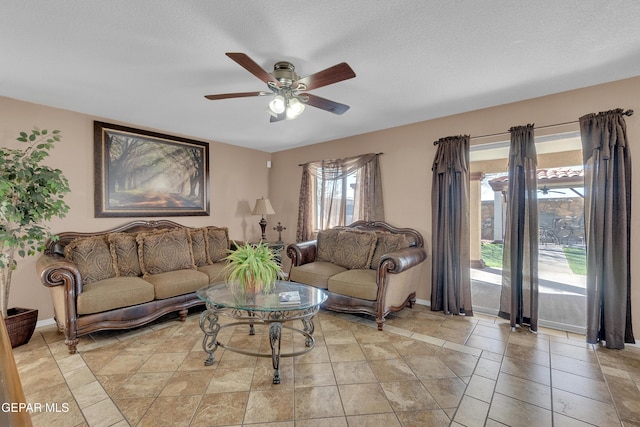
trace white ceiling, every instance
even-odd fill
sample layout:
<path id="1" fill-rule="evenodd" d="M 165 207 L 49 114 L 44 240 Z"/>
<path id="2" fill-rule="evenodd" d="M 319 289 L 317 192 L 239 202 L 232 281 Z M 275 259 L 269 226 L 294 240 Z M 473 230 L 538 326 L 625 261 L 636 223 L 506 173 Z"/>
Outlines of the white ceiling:
<path id="1" fill-rule="evenodd" d="M 302 0 L 295 1 L 207 0 L 56 0 L 3 0 L 0 13 L 0 95 L 174 133 L 272 152 L 396 126 L 640 75 L 640 1 L 564 0 L 513 1 L 509 0 L 458 1 L 418 0 Z M 296 120 L 270 123 L 266 108 L 268 96 L 210 101 L 202 97 L 207 94 L 268 90 L 266 85 L 227 57 L 224 52 L 244 52 L 269 72 L 278 60 L 292 61 L 303 77 L 344 61 L 351 65 L 358 77 L 314 90 L 313 94 L 352 106 L 341 116 L 310 107 Z"/>

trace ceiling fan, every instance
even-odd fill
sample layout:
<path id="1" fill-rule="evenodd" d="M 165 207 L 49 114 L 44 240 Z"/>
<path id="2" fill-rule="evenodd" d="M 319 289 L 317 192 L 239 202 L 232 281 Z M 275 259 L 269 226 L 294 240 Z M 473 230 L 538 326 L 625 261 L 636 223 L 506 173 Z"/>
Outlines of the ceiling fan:
<path id="1" fill-rule="evenodd" d="M 347 63 L 343 62 L 303 78 L 296 74 L 294 65 L 286 61 L 276 62 L 273 72 L 269 73 L 244 53 L 227 52 L 226 55 L 266 84 L 270 91 L 243 92 L 212 95 L 206 95 L 205 98 L 212 100 L 246 97 L 274 95 L 273 99 L 269 102 L 267 110 L 271 116 L 270 121 L 275 122 L 294 119 L 302 113 L 307 105 L 340 115 L 349 110 L 349 106 L 308 93 L 308 91 L 355 77 L 355 73 Z"/>
<path id="2" fill-rule="evenodd" d="M 552 190 L 547 187 L 547 185 L 544 185 L 538 189 L 538 193 L 539 192 L 543 195 L 549 195 L 549 193 L 555 193 L 564 194 L 564 192 L 562 191 Z"/>

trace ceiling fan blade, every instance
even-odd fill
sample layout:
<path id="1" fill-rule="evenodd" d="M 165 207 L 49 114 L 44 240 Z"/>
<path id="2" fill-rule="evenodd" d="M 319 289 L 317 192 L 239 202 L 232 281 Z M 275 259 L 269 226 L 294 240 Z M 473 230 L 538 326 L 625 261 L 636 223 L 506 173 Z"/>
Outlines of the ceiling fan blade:
<path id="1" fill-rule="evenodd" d="M 248 56 L 246 54 L 242 53 L 227 52 L 226 55 L 248 71 L 265 83 L 273 83 L 276 87 L 280 88 L 282 86 L 278 80 L 265 70 Z"/>
<path id="2" fill-rule="evenodd" d="M 347 105 L 343 104 L 320 97 L 312 94 L 305 93 L 300 95 L 300 99 L 303 103 L 321 109 L 340 115 L 346 112 L 350 107 Z"/>
<path id="3" fill-rule="evenodd" d="M 274 93 L 270 92 L 259 91 L 257 92 L 252 92 L 232 93 L 212 95 L 205 95 L 205 98 L 212 100 L 224 99 L 235 98 L 247 97 L 260 96 L 271 95 Z"/>
<path id="4" fill-rule="evenodd" d="M 305 87 L 303 90 L 307 91 L 325 86 L 355 77 L 355 73 L 347 63 L 344 62 L 295 81 L 292 85 L 293 89 L 302 83 Z"/>
<path id="5" fill-rule="evenodd" d="M 286 112 L 283 112 L 283 113 L 276 115 L 271 115 L 270 120 L 271 123 L 277 122 L 281 121 L 286 120 Z"/>

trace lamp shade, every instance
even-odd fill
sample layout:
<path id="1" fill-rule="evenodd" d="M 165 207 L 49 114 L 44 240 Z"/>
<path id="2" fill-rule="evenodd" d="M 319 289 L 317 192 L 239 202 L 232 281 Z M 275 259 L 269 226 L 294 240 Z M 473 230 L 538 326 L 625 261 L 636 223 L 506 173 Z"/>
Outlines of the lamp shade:
<path id="1" fill-rule="evenodd" d="M 254 215 L 271 215 L 275 214 L 275 212 L 272 207 L 270 202 L 269 199 L 261 198 L 256 200 L 256 203 L 252 213 Z"/>

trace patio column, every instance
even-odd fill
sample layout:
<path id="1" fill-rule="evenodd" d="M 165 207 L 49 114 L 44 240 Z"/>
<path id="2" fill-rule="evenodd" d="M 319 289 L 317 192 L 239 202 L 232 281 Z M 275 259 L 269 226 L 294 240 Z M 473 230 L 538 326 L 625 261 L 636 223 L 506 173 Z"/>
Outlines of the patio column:
<path id="1" fill-rule="evenodd" d="M 482 224 L 481 201 L 481 182 L 484 177 L 483 172 L 472 172 L 470 175 L 470 186 L 469 190 L 470 196 L 470 268 L 482 269 L 486 266 L 482 259 L 481 254 L 481 228 Z"/>
<path id="2" fill-rule="evenodd" d="M 505 207 L 503 191 L 499 190 L 494 190 L 494 220 L 493 224 L 494 238 L 494 242 L 498 243 L 502 243 L 504 240 L 504 211 Z"/>

